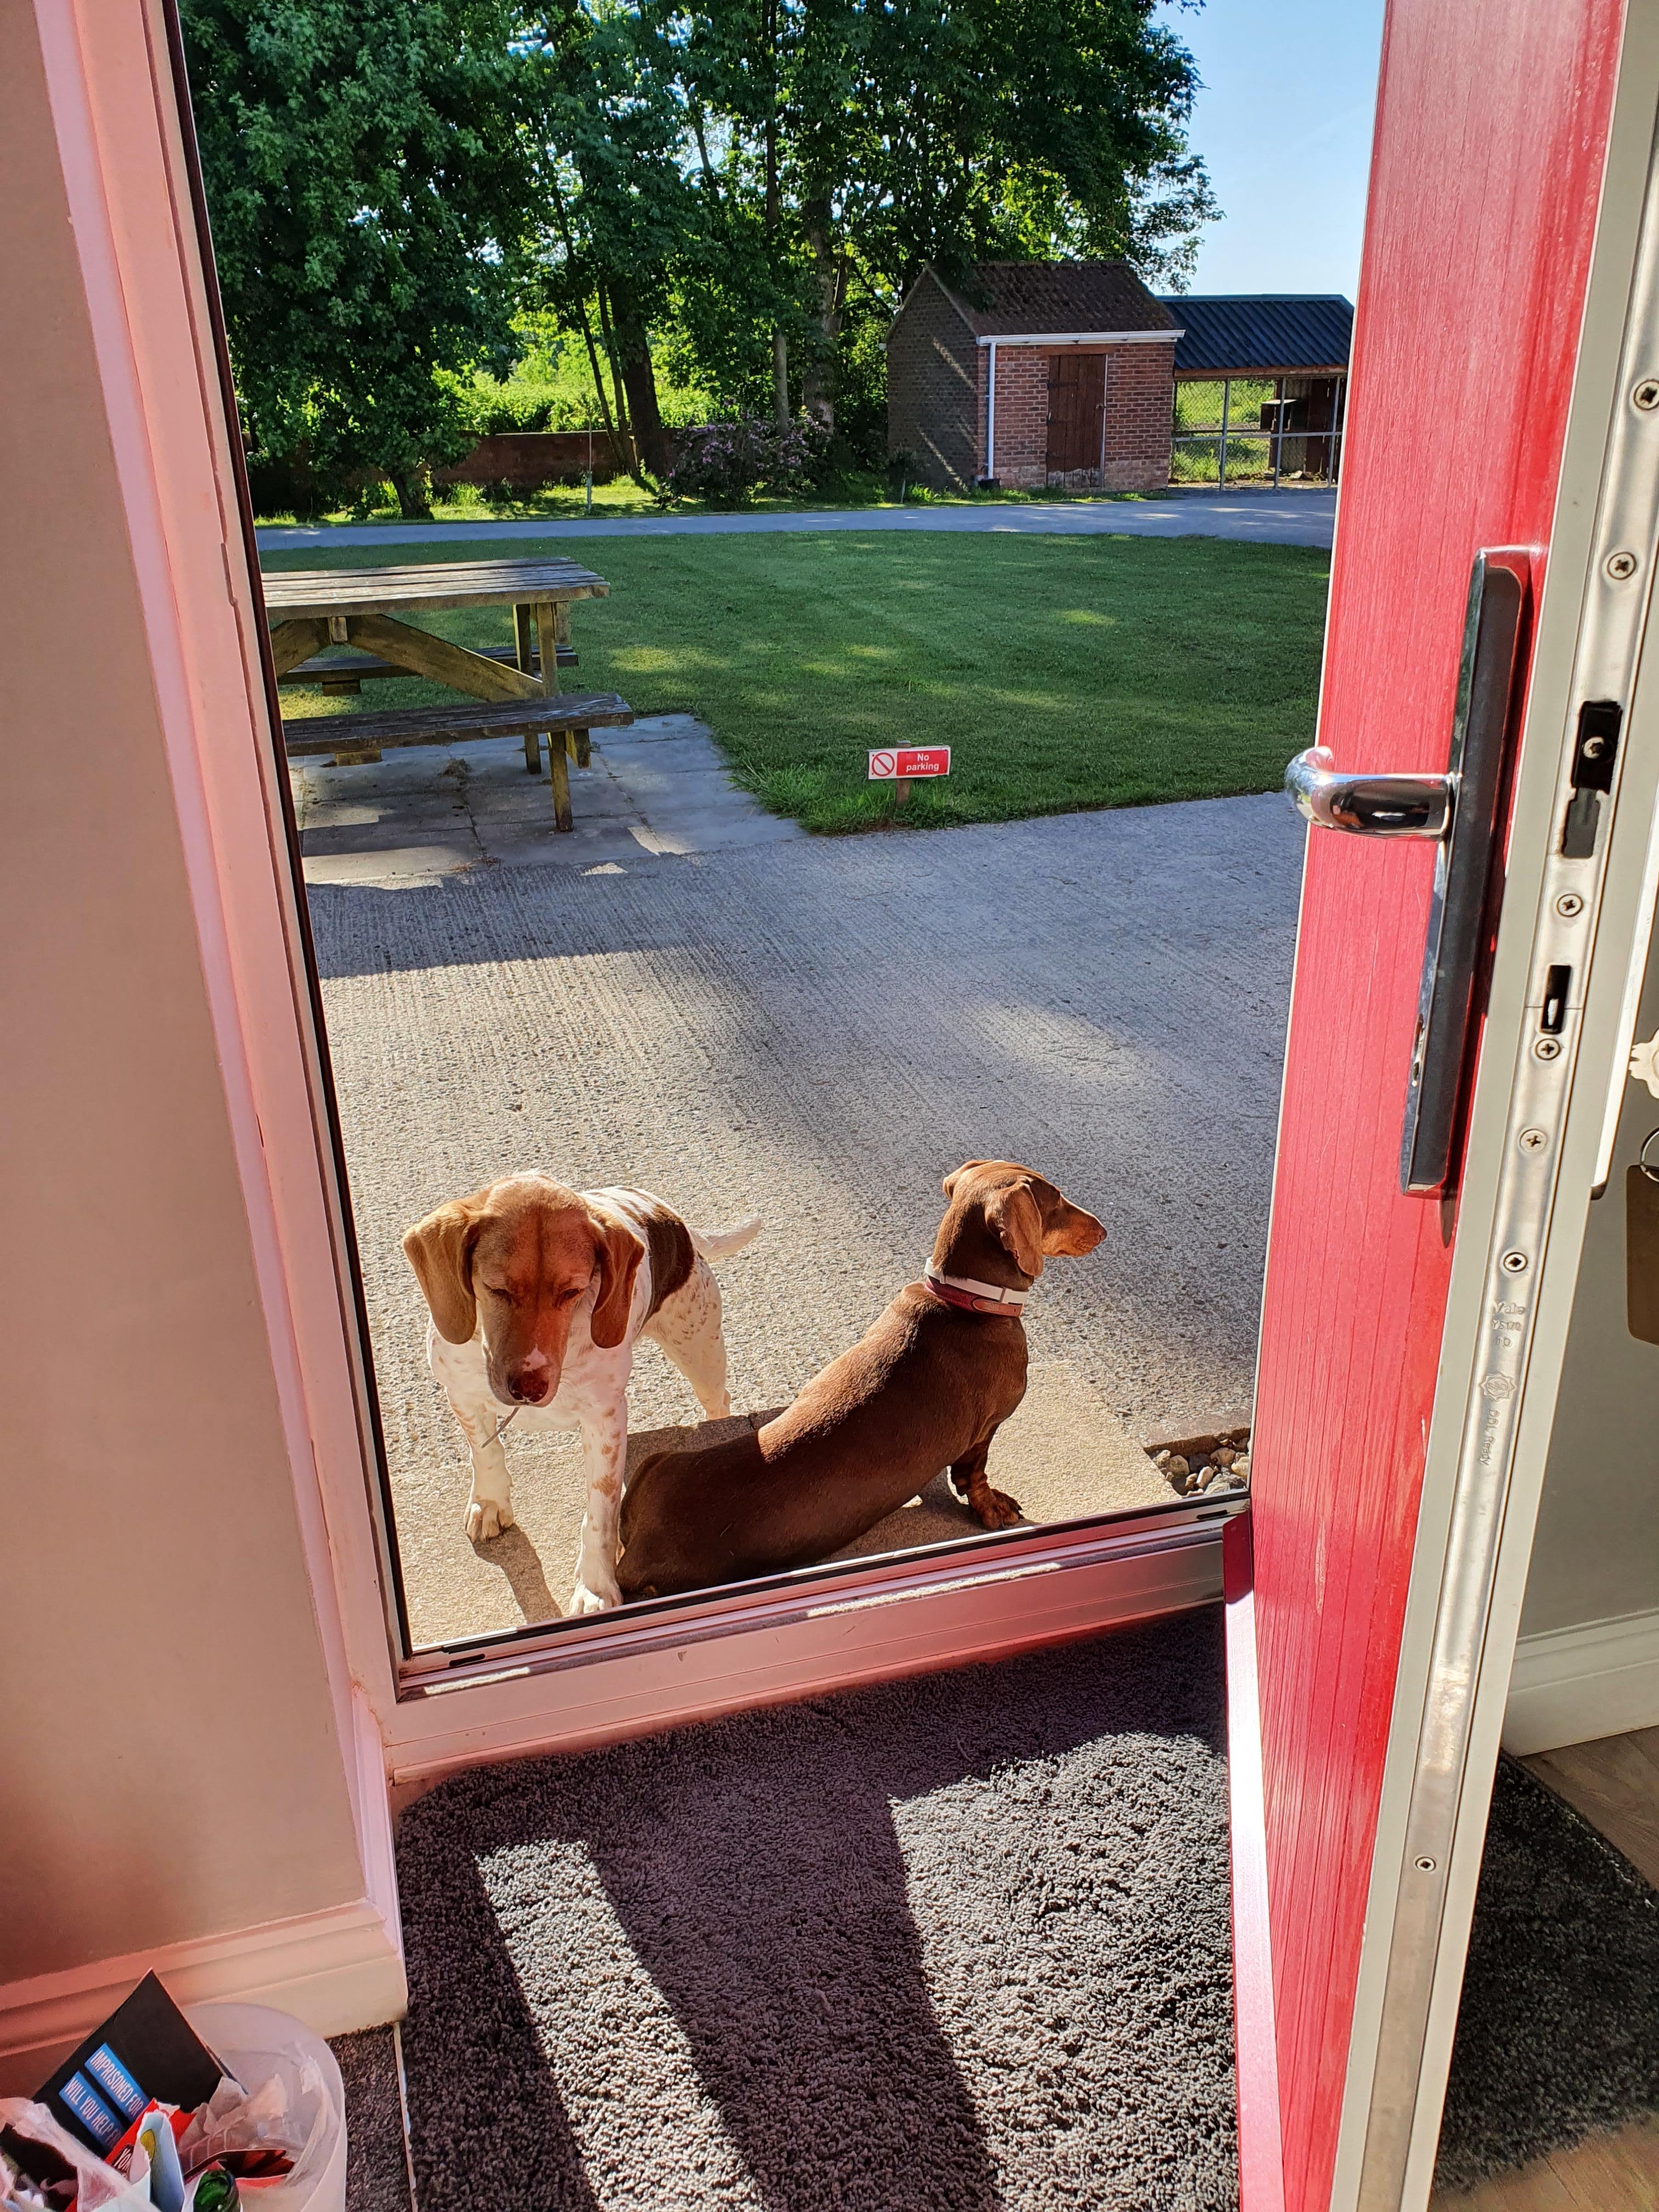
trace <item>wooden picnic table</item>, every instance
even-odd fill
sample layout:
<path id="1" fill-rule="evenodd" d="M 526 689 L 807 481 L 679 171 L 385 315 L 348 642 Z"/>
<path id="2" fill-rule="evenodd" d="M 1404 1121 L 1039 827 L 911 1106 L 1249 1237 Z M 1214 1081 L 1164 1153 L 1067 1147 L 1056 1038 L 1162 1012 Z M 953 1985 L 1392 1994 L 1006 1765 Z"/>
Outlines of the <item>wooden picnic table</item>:
<path id="1" fill-rule="evenodd" d="M 399 669 L 485 702 L 514 701 L 559 694 L 558 647 L 569 644 L 569 606 L 578 600 L 608 595 L 608 583 L 572 560 L 541 558 L 268 573 L 262 577 L 275 672 L 279 678 L 331 645 L 363 647 Z M 509 607 L 514 614 L 515 665 L 461 647 L 404 619 L 410 613 L 474 607 Z M 571 827 L 568 760 L 586 761 L 586 732 L 569 730 L 562 743 L 550 732 L 549 757 L 556 825 Z M 540 733 L 530 732 L 524 738 L 526 768 L 540 771 Z"/>

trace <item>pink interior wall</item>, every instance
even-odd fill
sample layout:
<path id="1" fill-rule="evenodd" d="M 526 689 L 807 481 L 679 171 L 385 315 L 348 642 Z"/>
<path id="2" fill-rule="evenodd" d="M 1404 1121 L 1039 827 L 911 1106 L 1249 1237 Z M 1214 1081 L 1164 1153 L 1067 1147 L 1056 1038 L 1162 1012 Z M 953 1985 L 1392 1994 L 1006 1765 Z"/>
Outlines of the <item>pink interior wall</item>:
<path id="1" fill-rule="evenodd" d="M 0 1823 L 0 1985 L 143 1949 L 324 1911 L 361 1899 L 365 1891 L 336 1702 L 331 1700 L 191 905 L 128 528 L 32 9 L 0 10 L 1 382 L 9 421 L 31 428 L 9 442 L 0 617 L 7 680 L 7 802 L 0 824 L 0 1024 L 8 1063 L 3 1204 L 10 1257 L 0 1308 L 6 1476 L 0 1643 L 4 1813 Z"/>

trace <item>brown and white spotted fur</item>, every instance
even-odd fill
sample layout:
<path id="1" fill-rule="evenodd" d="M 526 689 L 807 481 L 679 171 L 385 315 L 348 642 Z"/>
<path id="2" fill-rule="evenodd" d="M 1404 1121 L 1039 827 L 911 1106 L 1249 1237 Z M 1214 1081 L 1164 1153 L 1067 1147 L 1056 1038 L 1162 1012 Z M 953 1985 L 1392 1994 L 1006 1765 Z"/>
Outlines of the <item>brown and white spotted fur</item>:
<path id="1" fill-rule="evenodd" d="M 720 1290 L 707 1261 L 742 1249 L 761 1227 L 757 1216 L 721 1232 L 701 1236 L 653 1193 L 619 1187 L 580 1193 L 542 1174 L 519 1174 L 438 1207 L 401 1240 L 428 1306 L 428 1362 L 468 1441 L 473 1475 L 465 1525 L 470 1539 L 485 1540 L 514 1525 L 501 1427 L 508 1417 L 526 1430 L 579 1431 L 583 1441 L 586 1501 L 570 1611 L 587 1614 L 617 1604 L 617 1525 L 626 1464 L 627 1392 L 635 1340 L 649 1336 L 687 1378 L 707 1419 L 730 1415 Z"/>

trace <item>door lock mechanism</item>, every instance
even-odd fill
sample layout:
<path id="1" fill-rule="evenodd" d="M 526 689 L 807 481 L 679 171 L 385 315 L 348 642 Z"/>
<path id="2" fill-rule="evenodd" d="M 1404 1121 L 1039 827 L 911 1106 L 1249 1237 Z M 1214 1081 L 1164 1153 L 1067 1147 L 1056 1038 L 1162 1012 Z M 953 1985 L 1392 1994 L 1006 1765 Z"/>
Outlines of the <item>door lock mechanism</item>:
<path id="1" fill-rule="evenodd" d="M 1334 768 L 1334 757 L 1328 748 L 1315 745 L 1295 757 L 1286 769 L 1284 786 L 1296 811 L 1311 824 L 1367 836 L 1439 840 L 1449 834 L 1453 817 L 1456 779 L 1450 774 L 1413 775 L 1340 772 Z"/>
<path id="2" fill-rule="evenodd" d="M 1462 1121 L 1482 979 L 1494 929 L 1501 874 L 1501 826 L 1522 670 L 1522 628 L 1531 570 L 1530 549 L 1492 547 L 1476 553 L 1473 562 L 1446 773 L 1419 775 L 1352 774 L 1336 770 L 1331 751 L 1318 745 L 1295 757 L 1285 773 L 1285 788 L 1296 810 L 1311 824 L 1361 836 L 1428 840 L 1437 848 L 1405 1109 L 1400 1170 L 1401 1191 L 1412 1195 L 1442 1196 L 1456 1187 Z M 1553 1032 L 1534 1047 L 1541 1058 L 1559 1054 L 1563 1048 Z M 1567 985 L 1556 993 L 1564 1022 Z"/>

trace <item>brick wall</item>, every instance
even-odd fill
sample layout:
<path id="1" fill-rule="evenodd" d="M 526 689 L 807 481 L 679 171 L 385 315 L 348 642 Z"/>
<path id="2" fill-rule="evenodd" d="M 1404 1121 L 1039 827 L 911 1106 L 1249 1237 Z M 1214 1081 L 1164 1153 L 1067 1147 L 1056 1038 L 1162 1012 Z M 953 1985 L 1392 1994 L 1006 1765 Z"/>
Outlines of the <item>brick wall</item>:
<path id="1" fill-rule="evenodd" d="M 1106 489 L 1162 491 L 1170 484 L 1175 344 L 1139 344 L 1108 349 L 1105 410 Z"/>
<path id="2" fill-rule="evenodd" d="M 1075 472 L 1063 480 L 1066 489 L 1099 488 L 1114 490 L 1163 490 L 1169 484 L 1175 343 L 1089 349 L 1106 355 L 1104 471 Z M 1041 489 L 1050 482 L 1047 470 L 1049 353 L 1042 348 L 1000 345 L 997 348 L 994 471 L 1000 483 L 1016 489 Z"/>
<path id="3" fill-rule="evenodd" d="M 587 432 L 510 432 L 485 436 L 459 463 L 431 471 L 434 484 L 505 483 L 523 490 L 559 483 L 580 483 L 589 465 L 590 442 Z M 608 441 L 603 432 L 594 431 L 591 441 L 592 467 L 595 482 L 608 482 L 615 472 Z"/>
<path id="4" fill-rule="evenodd" d="M 939 489 L 969 489 L 983 470 L 983 351 L 933 277 L 924 276 L 895 322 L 888 337 L 888 454 L 907 451 L 915 455 L 917 480 Z"/>
<path id="5" fill-rule="evenodd" d="M 1048 434 L 1049 353 L 1042 349 L 999 344 L 996 349 L 994 471 L 999 483 L 1012 489 L 1042 488 L 1047 482 L 1046 456 Z"/>

